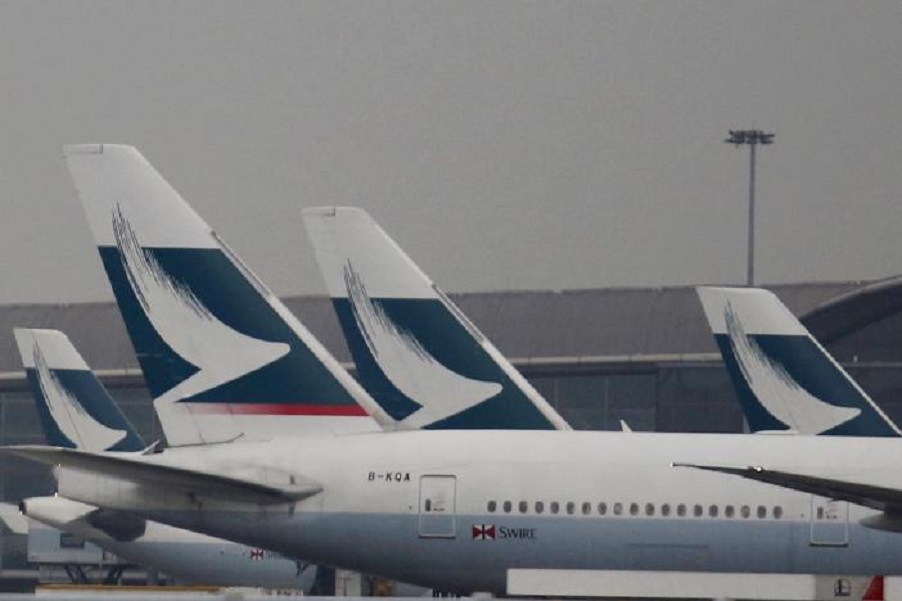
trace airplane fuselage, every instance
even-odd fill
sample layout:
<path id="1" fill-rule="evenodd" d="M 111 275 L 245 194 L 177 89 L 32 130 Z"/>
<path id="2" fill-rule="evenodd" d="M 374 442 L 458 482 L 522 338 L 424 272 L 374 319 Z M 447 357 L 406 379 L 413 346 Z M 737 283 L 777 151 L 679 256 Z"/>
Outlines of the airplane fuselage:
<path id="1" fill-rule="evenodd" d="M 902 486 L 898 440 L 885 439 L 576 432 L 447 431 L 349 435 L 169 450 L 146 460 L 224 473 L 241 473 L 257 465 L 311 479 L 322 485 L 323 491 L 300 502 L 263 506 L 224 501 L 59 470 L 60 494 L 85 502 L 132 511 L 166 523 L 268 549 L 313 562 L 339 566 L 437 588 L 504 593 L 508 569 L 610 569 L 837 574 L 902 574 L 902 534 L 869 529 L 858 523 L 876 511 L 726 475 L 673 466 L 677 463 L 765 466 L 897 488 Z"/>
<path id="2" fill-rule="evenodd" d="M 20 505 L 31 519 L 77 536 L 134 564 L 152 567 L 170 577 L 186 583 L 220 586 L 260 587 L 308 592 L 316 575 L 316 566 L 289 559 L 279 554 L 259 548 L 247 546 L 115 512 L 100 521 L 92 517 L 98 508 L 56 496 L 25 499 Z"/>

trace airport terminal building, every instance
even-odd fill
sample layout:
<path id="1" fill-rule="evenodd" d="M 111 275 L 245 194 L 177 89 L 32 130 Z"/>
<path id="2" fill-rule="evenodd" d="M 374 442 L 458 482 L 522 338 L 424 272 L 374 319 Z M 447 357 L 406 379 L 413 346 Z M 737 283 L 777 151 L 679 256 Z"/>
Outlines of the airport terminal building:
<path id="1" fill-rule="evenodd" d="M 619 429 L 622 419 L 634 430 L 679 432 L 742 432 L 742 414 L 693 287 L 526 291 L 451 295 L 456 303 L 576 429 Z M 14 327 L 55 328 L 67 333 L 142 435 L 148 442 L 162 438 L 142 376 L 114 302 L 60 305 L 13 305 L 0 308 L 0 444 L 43 444 L 44 440 L 11 332 Z M 891 417 L 902 423 L 902 277 L 878 281 L 778 285 L 771 288 Z M 350 366 L 350 357 L 329 300 L 323 297 L 286 298 L 286 304 L 339 359 Z M 43 466 L 0 455 L 0 502 L 15 503 L 24 497 L 52 493 L 53 483 Z M 0 535 L 0 578 L 28 575 L 24 536 Z"/>

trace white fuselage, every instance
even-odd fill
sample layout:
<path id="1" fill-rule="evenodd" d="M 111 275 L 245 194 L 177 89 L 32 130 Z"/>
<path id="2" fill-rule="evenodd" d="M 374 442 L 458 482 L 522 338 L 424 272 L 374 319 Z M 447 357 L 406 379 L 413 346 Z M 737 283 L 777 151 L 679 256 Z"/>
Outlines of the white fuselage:
<path id="1" fill-rule="evenodd" d="M 300 502 L 263 506 L 152 488 L 58 468 L 60 494 L 84 502 L 132 511 L 163 522 L 298 557 L 439 588 L 503 593 L 509 569 L 606 569 L 873 574 L 902 574 L 902 535 L 862 527 L 858 521 L 877 512 L 731 476 L 676 466 L 672 463 L 767 467 L 895 488 L 902 487 L 899 440 L 819 437 L 575 432 L 434 431 L 347 435 L 169 450 L 145 460 L 227 474 L 247 473 L 256 466 L 309 478 L 322 486 L 322 492 Z"/>
<path id="2" fill-rule="evenodd" d="M 117 555 L 122 559 L 135 564 L 153 568 L 182 582 L 204 585 L 254 587 L 301 591 L 310 591 L 316 572 L 316 566 L 289 559 L 279 554 L 181 529 L 152 521 L 138 520 L 139 530 L 126 537 L 116 535 L 125 533 L 115 527 L 115 521 L 136 522 L 127 515 L 114 515 L 106 528 L 91 518 L 97 507 L 55 496 L 30 498 L 21 502 L 30 518 L 49 526 L 77 536 Z"/>

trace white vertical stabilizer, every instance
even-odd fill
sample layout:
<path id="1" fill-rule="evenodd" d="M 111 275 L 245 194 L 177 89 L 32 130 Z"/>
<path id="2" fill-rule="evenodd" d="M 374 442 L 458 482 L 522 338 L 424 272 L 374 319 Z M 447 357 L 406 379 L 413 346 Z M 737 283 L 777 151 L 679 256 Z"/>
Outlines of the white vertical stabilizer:
<path id="1" fill-rule="evenodd" d="M 269 289 L 238 258 L 135 148 L 121 145 L 93 144 L 65 147 L 66 160 L 91 229 L 102 256 L 147 379 L 157 378 L 155 405 L 170 446 L 229 441 L 233 439 L 257 440 L 319 432 L 344 432 L 378 429 L 359 407 L 385 428 L 395 424 Z M 211 308 L 218 303 L 232 307 L 225 317 Z M 139 309 L 148 322 L 128 323 Z M 146 334 L 151 329 L 165 346 Z M 242 302 L 255 310 L 244 312 Z M 305 393 L 308 386 L 320 396 Z"/>
<path id="2" fill-rule="evenodd" d="M 432 281 L 364 210 L 346 207 L 324 207 L 303 210 L 304 221 L 315 250 L 318 263 L 331 297 L 348 302 L 370 355 L 393 385 L 407 397 L 423 407 L 403 420 L 403 424 L 420 427 L 435 423 L 489 400 L 503 391 L 500 383 L 466 377 L 438 361 L 411 332 L 393 322 L 377 301 L 431 301 L 443 307 L 444 315 L 457 323 L 485 354 L 485 361 L 490 362 L 555 429 L 569 430 L 569 425 L 526 380 L 495 347 L 435 285 Z M 428 327 L 441 327 L 441 324 L 428 324 Z"/>
<path id="3" fill-rule="evenodd" d="M 900 432 L 895 425 L 772 292 L 763 289 L 743 288 L 699 287 L 698 293 L 711 329 L 721 345 L 721 351 L 732 356 L 735 368 L 730 370 L 733 377 L 744 381 L 752 397 L 751 402 L 756 403 L 791 430 L 803 434 L 820 434 L 851 422 L 866 412 L 883 435 Z M 831 387 L 835 395 L 842 395 L 842 404 L 833 404 L 817 397 L 799 383 L 798 373 L 817 374 L 818 381 L 830 376 L 837 385 Z M 764 340 L 779 351 L 778 356 L 771 356 L 763 349 Z M 876 435 L 863 430 L 854 435 Z"/>
<path id="4" fill-rule="evenodd" d="M 80 371 L 93 375 L 85 362 L 66 336 L 58 331 L 50 330 L 15 328 L 14 333 L 23 366 L 28 370 L 34 370 L 38 388 L 35 394 L 40 395 L 52 419 L 63 435 L 77 448 L 89 451 L 103 451 L 111 448 L 127 436 L 127 431 L 108 427 L 91 416 L 74 393 L 66 387 L 57 374 L 57 370 Z"/>

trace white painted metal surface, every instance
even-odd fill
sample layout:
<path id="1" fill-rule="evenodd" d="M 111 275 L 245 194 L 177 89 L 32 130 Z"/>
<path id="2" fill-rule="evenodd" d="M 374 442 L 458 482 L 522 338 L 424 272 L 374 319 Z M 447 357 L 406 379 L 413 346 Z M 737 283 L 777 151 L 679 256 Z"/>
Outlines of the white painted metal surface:
<path id="1" fill-rule="evenodd" d="M 507 593 L 513 595 L 576 597 L 652 598 L 719 598 L 797 601 L 808 601 L 816 599 L 816 577 L 812 575 L 777 574 L 724 573 L 648 571 L 544 570 L 515 569 L 508 572 Z"/>

